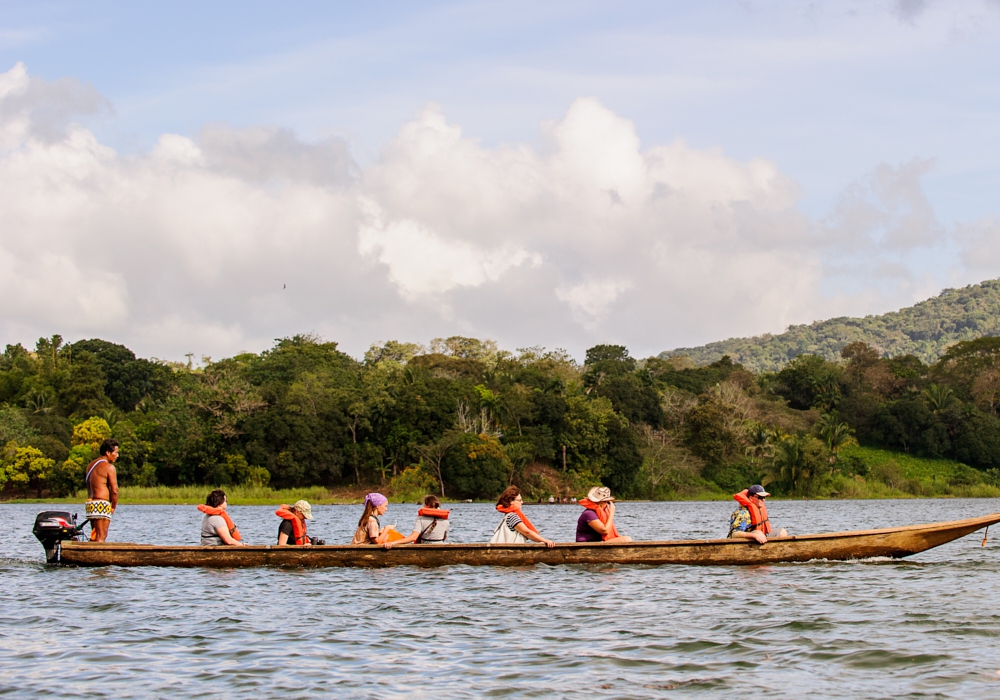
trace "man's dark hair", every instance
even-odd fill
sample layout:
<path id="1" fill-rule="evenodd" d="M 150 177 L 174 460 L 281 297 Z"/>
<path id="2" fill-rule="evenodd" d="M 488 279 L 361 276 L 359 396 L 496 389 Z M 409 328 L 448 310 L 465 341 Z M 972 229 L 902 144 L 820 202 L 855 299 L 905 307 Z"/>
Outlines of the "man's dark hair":
<path id="1" fill-rule="evenodd" d="M 226 501 L 226 495 L 224 491 L 220 489 L 216 489 L 209 493 L 206 499 L 206 505 L 212 508 L 216 508 Z"/>
<path id="2" fill-rule="evenodd" d="M 104 456 L 113 452 L 114 452 L 115 448 L 119 448 L 119 443 L 115 440 L 110 438 L 103 441 L 100 446 L 100 455 Z"/>

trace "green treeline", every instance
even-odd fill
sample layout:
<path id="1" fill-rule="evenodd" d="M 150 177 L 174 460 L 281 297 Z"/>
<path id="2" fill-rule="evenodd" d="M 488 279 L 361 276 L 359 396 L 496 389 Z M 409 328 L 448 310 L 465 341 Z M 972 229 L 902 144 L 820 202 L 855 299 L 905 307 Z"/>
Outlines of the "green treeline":
<path id="1" fill-rule="evenodd" d="M 881 354 L 891 357 L 913 354 L 926 363 L 935 363 L 954 342 L 1000 335 L 1000 280 L 991 280 L 959 289 L 946 289 L 938 296 L 899 311 L 862 318 L 841 317 L 804 325 L 792 325 L 782 334 L 724 340 L 695 348 L 681 348 L 660 354 L 662 358 L 685 355 L 700 365 L 711 363 L 726 355 L 753 371 L 777 371 L 800 354 L 815 354 L 832 361 L 838 360 L 842 349 L 852 342 L 863 342 L 876 348 Z"/>
<path id="2" fill-rule="evenodd" d="M 39 340 L 33 351 L 9 344 L 0 358 L 0 486 L 10 495 L 67 495 L 81 489 L 84 469 L 106 436 L 120 441 L 119 482 L 128 486 L 377 487 L 408 497 L 435 490 L 450 498 L 492 498 L 511 482 L 520 485 L 531 498 L 578 494 L 601 482 L 623 497 L 656 498 L 724 497 L 757 481 L 779 494 L 797 496 L 925 495 L 993 493 L 1000 481 L 1000 339 L 986 338 L 957 344 L 932 366 L 911 355 L 889 359 L 863 343 L 848 344 L 838 362 L 802 354 L 779 372 L 755 374 L 726 357 L 700 368 L 685 358 L 635 360 L 623 346 L 600 345 L 588 350 L 582 367 L 564 352 L 531 348 L 510 354 L 489 341 L 458 337 L 434 341 L 431 348 L 393 341 L 373 345 L 360 362 L 311 335 L 286 338 L 260 354 L 245 354 L 195 367 L 142 359 L 123 346 L 97 339 L 64 344 L 58 336 Z M 948 458 L 947 476 L 921 472 L 915 457 Z M 858 444 L 910 454 L 898 463 L 875 451 L 849 447 Z"/>

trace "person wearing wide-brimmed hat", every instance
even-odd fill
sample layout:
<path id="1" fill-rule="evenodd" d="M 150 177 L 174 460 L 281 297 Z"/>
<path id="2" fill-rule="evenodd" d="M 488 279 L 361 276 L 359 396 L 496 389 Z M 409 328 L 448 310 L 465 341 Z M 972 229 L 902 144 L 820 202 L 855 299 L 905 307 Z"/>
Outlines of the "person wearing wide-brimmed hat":
<path id="1" fill-rule="evenodd" d="M 618 544 L 632 542 L 632 537 L 620 535 L 617 530 L 614 519 L 615 511 L 615 500 L 608 487 L 595 487 L 590 489 L 586 497 L 577 502 L 585 508 L 577 521 L 576 542 L 602 542 L 610 544 Z"/>
<path id="2" fill-rule="evenodd" d="M 771 495 L 760 485 L 754 485 L 739 493 L 733 495 L 740 507 L 731 514 L 729 530 L 727 537 L 752 539 L 761 544 L 765 544 L 767 540 L 767 535 L 771 534 L 772 530 L 767 511 L 765 499 Z M 781 537 L 787 536 L 787 531 L 783 529 L 777 535 Z"/>

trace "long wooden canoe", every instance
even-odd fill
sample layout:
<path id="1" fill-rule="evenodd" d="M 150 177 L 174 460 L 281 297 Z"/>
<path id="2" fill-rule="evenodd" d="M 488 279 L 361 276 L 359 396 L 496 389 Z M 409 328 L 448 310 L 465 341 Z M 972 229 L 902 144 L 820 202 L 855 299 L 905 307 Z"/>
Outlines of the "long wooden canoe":
<path id="1" fill-rule="evenodd" d="M 539 564 L 712 565 L 752 565 L 815 560 L 848 560 L 881 557 L 899 558 L 916 554 L 959 538 L 1000 521 L 1000 512 L 988 516 L 956 521 L 871 530 L 792 536 L 772 539 L 763 545 L 744 539 L 646 541 L 620 545 L 597 543 L 558 543 L 552 549 L 535 543 L 503 545 L 448 543 L 398 546 L 389 550 L 373 545 L 330 545 L 313 547 L 257 546 L 238 547 L 166 546 L 125 543 L 97 543 L 70 541 L 62 543 L 60 563 L 83 566 L 160 566 L 234 568 L 239 567 L 360 567 L 474 565 L 523 566 Z"/>

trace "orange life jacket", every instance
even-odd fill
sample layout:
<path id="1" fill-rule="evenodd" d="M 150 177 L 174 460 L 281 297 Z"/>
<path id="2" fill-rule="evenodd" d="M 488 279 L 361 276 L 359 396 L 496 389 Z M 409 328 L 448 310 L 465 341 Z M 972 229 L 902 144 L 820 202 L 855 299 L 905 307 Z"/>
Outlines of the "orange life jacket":
<path id="1" fill-rule="evenodd" d="M 406 537 L 392 526 L 390 526 L 381 534 L 380 534 L 376 540 L 376 544 L 384 544 L 387 542 L 394 542 L 403 539 Z"/>
<path id="2" fill-rule="evenodd" d="M 537 528 L 535 527 L 524 513 L 521 508 L 514 506 L 513 504 L 505 507 L 498 504 L 495 509 L 498 511 L 507 514 L 512 512 L 516 512 L 524 524 L 531 530 L 538 534 L 540 534 Z"/>
<path id="3" fill-rule="evenodd" d="M 437 508 L 421 507 L 418 511 L 418 517 L 426 517 L 433 518 L 431 524 L 424 529 L 419 535 L 416 541 L 419 544 L 430 541 L 437 542 L 443 542 L 444 540 L 423 540 L 424 536 L 434 531 L 437 525 L 439 520 L 449 520 L 450 511 Z M 445 532 L 445 540 L 448 533 Z"/>
<path id="4" fill-rule="evenodd" d="M 283 504 L 274 512 L 280 518 L 291 521 L 293 526 L 293 538 L 287 544 L 301 546 L 308 543 L 307 530 L 306 523 L 296 515 L 291 506 Z"/>
<path id="5" fill-rule="evenodd" d="M 586 509 L 593 510 L 603 524 L 607 525 L 610 515 L 608 506 L 605 501 L 599 504 L 591 501 L 589 499 L 583 498 L 577 502 Z M 614 524 L 609 528 L 602 536 L 602 540 L 607 540 L 620 536 Z"/>
<path id="6" fill-rule="evenodd" d="M 227 513 L 225 509 L 215 507 L 215 508 L 203 504 L 198 506 L 199 510 L 209 516 L 221 516 L 225 521 L 230 534 L 232 538 L 238 541 L 241 541 L 241 535 L 231 518 Z"/>
<path id="7" fill-rule="evenodd" d="M 441 509 L 437 509 L 425 507 L 421 507 L 418 511 L 418 516 L 423 516 L 444 519 L 448 519 L 450 511 Z"/>
<path id="8" fill-rule="evenodd" d="M 367 524 L 370 525 L 371 518 L 375 520 L 377 529 L 381 531 L 373 541 L 374 544 L 382 545 L 388 542 L 394 542 L 405 538 L 405 536 L 396 529 L 394 525 L 387 526 L 383 531 L 380 526 L 380 522 L 377 516 L 371 515 Z M 368 526 L 359 525 L 352 543 L 364 544 L 372 541 L 369 531 Z"/>
<path id="9" fill-rule="evenodd" d="M 732 497 L 742 506 L 747 508 L 751 519 L 751 526 L 750 531 L 761 529 L 765 535 L 769 535 L 772 530 L 768 517 L 766 505 L 762 502 L 759 506 L 748 497 L 748 488 Z"/>

